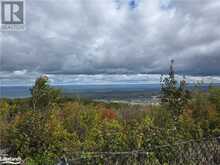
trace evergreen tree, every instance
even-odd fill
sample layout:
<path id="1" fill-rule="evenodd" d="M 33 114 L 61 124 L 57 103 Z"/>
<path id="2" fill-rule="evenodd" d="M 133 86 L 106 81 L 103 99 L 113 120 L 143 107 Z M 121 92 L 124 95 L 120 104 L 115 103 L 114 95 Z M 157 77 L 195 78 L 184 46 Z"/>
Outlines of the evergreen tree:
<path id="1" fill-rule="evenodd" d="M 185 80 L 182 80 L 178 83 L 176 79 L 175 78 L 174 64 L 174 60 L 171 60 L 170 69 L 168 77 L 162 78 L 161 76 L 161 100 L 162 104 L 164 104 L 168 106 L 168 108 L 171 112 L 175 120 L 176 120 L 178 116 L 182 113 L 184 107 L 187 103 L 190 98 L 190 92 L 187 88 L 187 85 Z"/>

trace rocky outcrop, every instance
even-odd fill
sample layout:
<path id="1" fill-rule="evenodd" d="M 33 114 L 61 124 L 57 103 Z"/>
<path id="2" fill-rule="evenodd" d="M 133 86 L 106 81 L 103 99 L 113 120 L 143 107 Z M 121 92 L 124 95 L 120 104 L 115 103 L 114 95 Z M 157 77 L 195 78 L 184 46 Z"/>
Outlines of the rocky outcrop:
<path id="1" fill-rule="evenodd" d="M 22 159 L 19 157 L 15 158 L 11 157 L 7 154 L 6 154 L 5 150 L 0 149 L 0 165 L 22 165 L 23 163 Z"/>

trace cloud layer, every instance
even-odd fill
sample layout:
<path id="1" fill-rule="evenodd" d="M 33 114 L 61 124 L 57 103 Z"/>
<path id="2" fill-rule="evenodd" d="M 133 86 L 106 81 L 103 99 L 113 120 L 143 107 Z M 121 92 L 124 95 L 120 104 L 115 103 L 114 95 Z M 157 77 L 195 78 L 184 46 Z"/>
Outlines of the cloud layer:
<path id="1" fill-rule="evenodd" d="M 22 32 L 6 32 L 0 33 L 1 43 L 1 72 L 8 73 L 13 77 L 15 73 L 18 74 L 34 73 L 38 74 L 45 73 L 53 75 L 80 74 L 129 74 L 162 73 L 167 72 L 170 59 L 175 59 L 175 65 L 178 73 L 197 75 L 220 75 L 220 16 L 220 1 L 218 0 L 154 0 L 91 0 L 38 0 L 36 1 L 26 1 L 26 31 Z"/>
<path id="2" fill-rule="evenodd" d="M 100 84 L 98 85 L 107 84 L 158 84 L 160 83 L 161 75 L 159 74 L 96 74 L 92 75 L 78 74 L 68 75 L 64 74 L 46 74 L 48 75 L 50 84 L 55 85 L 73 85 L 94 84 Z M 28 72 L 25 70 L 20 70 L 22 71 L 6 72 L 0 72 L 0 86 L 32 86 L 34 83 L 36 78 L 42 75 L 39 74 L 41 73 L 35 72 Z M 196 83 L 200 82 L 201 83 L 220 83 L 220 76 L 185 76 L 184 78 L 187 82 L 188 83 Z M 180 75 L 176 75 L 176 79 L 178 80 L 182 80 L 184 76 Z"/>

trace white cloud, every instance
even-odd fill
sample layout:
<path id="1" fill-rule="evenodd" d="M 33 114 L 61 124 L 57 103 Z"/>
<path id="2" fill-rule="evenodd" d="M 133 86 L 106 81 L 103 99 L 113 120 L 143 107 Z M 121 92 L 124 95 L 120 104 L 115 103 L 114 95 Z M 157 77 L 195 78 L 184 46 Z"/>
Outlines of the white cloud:
<path id="1" fill-rule="evenodd" d="M 23 75 L 27 73 L 27 70 L 23 69 L 25 70 L 17 70 L 13 72 L 16 76 Z"/>
<path id="2" fill-rule="evenodd" d="M 46 74 L 49 78 L 50 84 L 55 85 L 72 85 L 87 84 L 85 85 L 94 84 L 159 84 L 160 82 L 161 75 L 159 74 L 98 74 L 92 75 L 78 74 L 74 75 L 52 74 Z M 0 86 L 18 86 L 16 85 L 25 86 L 29 86 L 33 85 L 35 81 L 41 74 L 36 72 L 17 71 L 13 73 L 9 72 L 0 72 Z M 189 83 L 195 83 L 199 82 L 208 83 L 220 83 L 220 76 L 185 76 L 186 81 Z M 176 75 L 176 78 L 178 81 L 183 79 L 183 76 L 179 75 Z"/>

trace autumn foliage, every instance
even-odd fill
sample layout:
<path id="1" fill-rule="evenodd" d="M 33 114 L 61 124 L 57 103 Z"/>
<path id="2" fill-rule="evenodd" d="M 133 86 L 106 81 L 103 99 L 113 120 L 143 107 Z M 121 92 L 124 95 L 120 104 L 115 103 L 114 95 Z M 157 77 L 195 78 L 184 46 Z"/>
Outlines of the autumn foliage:
<path id="1" fill-rule="evenodd" d="M 87 151 L 111 152 L 139 150 L 150 150 L 153 156 L 152 161 L 156 161 L 167 162 L 175 156 L 176 151 L 168 150 L 173 153 L 165 157 L 168 151 L 158 151 L 153 147 L 160 145 L 173 144 L 178 141 L 193 139 L 200 139 L 206 137 L 213 137 L 220 136 L 220 89 L 211 87 L 207 92 L 200 90 L 192 90 L 186 102 L 178 104 L 178 111 L 176 111 L 172 101 L 163 103 L 153 106 L 137 106 L 121 104 L 112 104 L 72 100 L 68 98 L 59 99 L 58 95 L 45 81 L 40 88 L 37 83 L 34 89 L 32 98 L 11 100 L 7 99 L 0 100 L 0 128 L 1 146 L 8 149 L 9 154 L 22 157 L 29 165 L 54 165 L 57 160 L 64 155 L 71 158 L 75 153 Z M 175 96 L 174 101 L 180 100 L 180 96 L 184 101 L 184 92 L 180 95 L 174 96 L 179 92 L 178 87 L 167 96 L 172 100 Z M 48 96 L 46 102 L 43 98 L 43 104 L 40 96 Z M 39 87 L 41 91 L 36 91 Z"/>
<path id="2" fill-rule="evenodd" d="M 110 109 L 106 109 L 102 111 L 102 119 L 103 119 L 106 120 L 104 119 L 108 120 L 112 120 L 116 119 L 117 116 L 115 112 Z"/>

